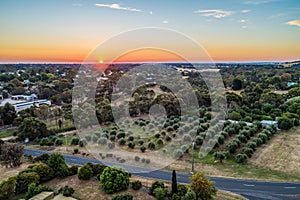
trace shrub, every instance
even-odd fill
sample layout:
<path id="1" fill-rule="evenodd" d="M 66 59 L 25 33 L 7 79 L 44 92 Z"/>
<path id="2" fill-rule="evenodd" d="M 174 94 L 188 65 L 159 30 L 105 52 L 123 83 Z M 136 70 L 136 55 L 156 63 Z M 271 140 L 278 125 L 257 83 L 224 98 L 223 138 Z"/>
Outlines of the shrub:
<path id="1" fill-rule="evenodd" d="M 38 163 L 40 164 L 37 164 L 32 167 L 32 171 L 36 172 L 39 175 L 40 179 L 41 182 L 46 181 L 47 181 L 53 178 L 54 173 L 53 169 L 50 168 L 47 164 L 43 163 Z"/>
<path id="2" fill-rule="evenodd" d="M 183 151 L 180 149 L 176 149 L 173 153 L 174 158 L 177 159 L 182 157 L 183 155 Z"/>
<path id="3" fill-rule="evenodd" d="M 248 156 L 250 159 L 251 157 L 252 156 L 254 152 L 252 148 L 244 147 L 242 150 L 242 152 Z"/>
<path id="4" fill-rule="evenodd" d="M 293 121 L 290 119 L 285 117 L 281 117 L 279 118 L 278 119 L 278 127 L 279 129 L 288 130 L 293 127 Z"/>
<path id="5" fill-rule="evenodd" d="M 168 142 L 172 140 L 172 138 L 170 136 L 166 136 L 165 140 L 166 138 L 166 142 L 167 140 Z"/>
<path id="6" fill-rule="evenodd" d="M 30 183 L 28 187 L 28 189 L 26 193 L 25 198 L 27 200 L 36 195 L 42 192 L 47 191 L 53 191 L 55 190 L 51 187 L 42 185 L 36 185 L 36 183 Z"/>
<path id="7" fill-rule="evenodd" d="M 153 142 L 149 142 L 148 145 L 148 149 L 154 150 L 155 148 L 155 144 Z"/>
<path id="8" fill-rule="evenodd" d="M 53 169 L 54 173 L 54 176 L 62 178 L 67 176 L 69 175 L 69 171 L 64 159 L 62 155 L 58 153 L 53 153 L 49 158 L 48 162 L 48 166 Z"/>
<path id="9" fill-rule="evenodd" d="M 188 153 L 189 151 L 189 145 L 185 145 L 187 144 L 181 146 L 181 150 L 185 153 Z"/>
<path id="10" fill-rule="evenodd" d="M 180 197 L 185 195 L 188 189 L 186 185 L 179 184 L 177 187 L 177 195 L 180 196 Z"/>
<path id="11" fill-rule="evenodd" d="M 114 149 L 115 147 L 115 143 L 113 142 L 108 142 L 108 144 L 107 144 L 109 149 Z"/>
<path id="12" fill-rule="evenodd" d="M 139 156 L 135 156 L 135 161 L 138 162 L 139 162 L 140 158 Z"/>
<path id="13" fill-rule="evenodd" d="M 81 139 L 79 142 L 79 146 L 82 147 L 86 146 L 87 145 L 87 141 L 85 139 Z"/>
<path id="14" fill-rule="evenodd" d="M 73 151 L 74 154 L 78 154 L 79 153 L 79 149 L 77 148 L 76 147 Z"/>
<path id="15" fill-rule="evenodd" d="M 202 174 L 198 172 L 198 173 L 193 174 L 191 178 L 189 179 L 191 180 L 190 187 L 196 194 L 197 198 L 204 199 L 212 199 L 212 196 L 216 194 L 217 190 L 214 186 L 214 183 L 208 179 Z"/>
<path id="16" fill-rule="evenodd" d="M 62 187 L 57 191 L 61 194 L 63 194 L 63 196 L 70 197 L 74 194 L 75 191 L 72 187 L 66 186 Z"/>
<path id="17" fill-rule="evenodd" d="M 247 145 L 247 147 L 252 149 L 255 150 L 257 146 L 256 143 L 257 142 L 249 142 Z"/>
<path id="18" fill-rule="evenodd" d="M 11 198 L 14 194 L 14 192 L 16 185 L 17 181 L 16 177 L 11 177 L 6 180 L 1 182 L 0 185 L 0 200 L 4 200 L 11 199 Z"/>
<path id="19" fill-rule="evenodd" d="M 38 156 L 33 159 L 33 162 L 42 162 L 47 163 L 50 156 L 48 155 L 50 154 L 43 154 L 39 156 Z"/>
<path id="20" fill-rule="evenodd" d="M 93 166 L 92 164 L 92 168 L 93 174 L 94 176 L 99 174 L 103 174 L 102 173 L 106 167 L 105 165 L 99 164 L 94 164 Z"/>
<path id="21" fill-rule="evenodd" d="M 128 141 L 134 141 L 134 136 L 129 136 L 128 139 Z"/>
<path id="22" fill-rule="evenodd" d="M 263 142 L 264 145 L 268 140 L 270 138 L 265 134 L 263 133 L 259 133 L 258 135 L 258 139 L 259 137 Z"/>
<path id="23" fill-rule="evenodd" d="M 152 193 L 152 195 L 155 193 L 153 193 L 155 189 L 159 188 L 163 188 L 164 189 L 165 188 L 164 183 L 159 181 L 155 181 L 155 183 L 154 181 L 149 189 L 151 195 Z"/>
<path id="24" fill-rule="evenodd" d="M 132 149 L 134 149 L 135 145 L 135 143 L 131 141 L 128 143 L 128 147 Z"/>
<path id="25" fill-rule="evenodd" d="M 35 172 L 27 172 L 29 173 L 24 172 L 20 172 L 17 176 L 16 191 L 14 191 L 18 194 L 19 194 L 23 192 L 27 191 L 29 184 L 32 183 L 38 184 L 40 179 L 39 175 Z"/>
<path id="26" fill-rule="evenodd" d="M 184 134 L 183 139 L 184 142 L 191 142 L 192 140 L 191 136 L 188 134 Z"/>
<path id="27" fill-rule="evenodd" d="M 92 137 L 90 136 L 92 135 L 87 135 L 84 137 L 86 140 L 86 141 L 90 142 Z"/>
<path id="28" fill-rule="evenodd" d="M 85 165 L 79 168 L 78 173 L 78 178 L 81 180 L 89 180 L 93 175 L 93 171 L 91 166 L 87 164 L 85 164 Z"/>
<path id="29" fill-rule="evenodd" d="M 118 139 L 123 138 L 125 138 L 125 132 L 119 132 L 117 135 L 117 137 Z"/>
<path id="30" fill-rule="evenodd" d="M 56 147 L 57 146 L 61 146 L 63 144 L 63 140 L 59 138 L 60 139 L 56 139 L 55 142 Z"/>
<path id="31" fill-rule="evenodd" d="M 124 194 L 122 195 L 118 195 L 112 198 L 112 200 L 133 200 L 133 196 L 130 194 Z"/>
<path id="32" fill-rule="evenodd" d="M 166 190 L 163 188 L 159 188 L 161 187 L 157 188 L 153 191 L 153 193 L 157 200 L 164 200 L 164 198 L 166 195 Z"/>
<path id="33" fill-rule="evenodd" d="M 162 145 L 163 144 L 163 140 L 160 138 L 155 142 L 159 145 Z"/>
<path id="34" fill-rule="evenodd" d="M 138 190 L 142 187 L 142 183 L 138 180 L 133 182 L 132 183 L 132 189 L 134 190 Z"/>
<path id="35" fill-rule="evenodd" d="M 140 148 L 141 152 L 143 152 L 144 153 L 146 149 L 146 147 L 145 146 L 141 146 Z"/>
<path id="36" fill-rule="evenodd" d="M 144 141 L 143 140 L 139 140 L 138 143 L 139 145 L 143 145 L 144 143 Z"/>
<path id="37" fill-rule="evenodd" d="M 107 143 L 107 139 L 104 137 L 102 137 L 98 139 L 97 143 L 100 145 L 105 145 Z"/>
<path id="38" fill-rule="evenodd" d="M 118 141 L 118 144 L 121 145 L 125 145 L 126 144 L 126 140 L 124 138 L 120 138 Z"/>
<path id="39" fill-rule="evenodd" d="M 214 155 L 215 160 L 219 160 L 222 164 L 222 162 L 226 157 L 226 156 L 225 152 L 221 151 L 216 151 L 218 152 L 214 152 L 213 157 Z"/>
<path id="40" fill-rule="evenodd" d="M 71 145 L 78 145 L 80 140 L 78 137 L 73 137 L 71 141 Z"/>
<path id="41" fill-rule="evenodd" d="M 110 194 L 127 189 L 129 185 L 129 173 L 124 170 L 123 168 L 117 167 L 106 167 L 100 177 L 100 183 L 101 187 L 106 193 Z"/>
<path id="42" fill-rule="evenodd" d="M 76 166 L 71 166 L 69 169 L 69 176 L 76 175 L 78 172 L 78 168 L 80 167 Z"/>
<path id="43" fill-rule="evenodd" d="M 188 190 L 185 195 L 180 199 L 182 200 L 197 200 L 196 194 L 193 190 L 189 189 Z"/>
<path id="44" fill-rule="evenodd" d="M 247 155 L 243 153 L 241 153 L 235 156 L 235 158 L 236 162 L 239 163 L 244 163 L 247 159 Z"/>

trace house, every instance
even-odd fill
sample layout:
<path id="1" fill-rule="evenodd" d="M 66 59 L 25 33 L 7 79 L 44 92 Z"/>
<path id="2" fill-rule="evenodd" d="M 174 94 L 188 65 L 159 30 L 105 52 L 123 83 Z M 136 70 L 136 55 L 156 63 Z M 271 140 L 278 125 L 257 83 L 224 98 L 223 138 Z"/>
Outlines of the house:
<path id="1" fill-rule="evenodd" d="M 11 100 L 22 100 L 31 101 L 37 99 L 37 95 L 36 94 L 32 94 L 30 95 L 15 95 L 11 96 Z"/>
<path id="2" fill-rule="evenodd" d="M 262 120 L 261 123 L 263 127 L 267 127 L 273 125 L 278 129 L 278 122 L 277 121 L 269 120 Z"/>

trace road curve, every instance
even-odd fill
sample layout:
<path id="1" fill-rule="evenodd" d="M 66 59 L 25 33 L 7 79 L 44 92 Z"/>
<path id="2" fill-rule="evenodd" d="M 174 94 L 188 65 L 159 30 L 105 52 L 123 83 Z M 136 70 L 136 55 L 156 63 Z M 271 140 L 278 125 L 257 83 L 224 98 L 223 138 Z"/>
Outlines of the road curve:
<path id="1" fill-rule="evenodd" d="M 300 199 L 300 182 L 267 182 L 263 181 L 241 180 L 237 179 L 225 178 L 210 177 L 211 180 L 215 182 L 215 186 L 219 189 L 228 191 L 239 194 L 251 200 L 262 200 L 266 199 L 273 200 L 293 200 Z M 133 168 L 138 173 L 132 173 L 137 176 L 171 182 L 172 172 L 161 170 L 152 171 L 147 169 L 138 167 L 121 164 L 116 164 L 125 168 Z M 85 158 L 69 155 L 63 155 L 65 160 L 68 164 L 79 165 L 83 165 L 88 162 L 99 164 L 107 164 L 94 159 Z M 187 184 L 191 181 L 189 181 L 190 174 L 185 174 L 177 173 L 177 182 Z M 38 156 L 45 153 L 50 154 L 53 152 L 48 152 L 36 150 L 26 149 L 24 153 L 30 155 L 34 156 Z"/>

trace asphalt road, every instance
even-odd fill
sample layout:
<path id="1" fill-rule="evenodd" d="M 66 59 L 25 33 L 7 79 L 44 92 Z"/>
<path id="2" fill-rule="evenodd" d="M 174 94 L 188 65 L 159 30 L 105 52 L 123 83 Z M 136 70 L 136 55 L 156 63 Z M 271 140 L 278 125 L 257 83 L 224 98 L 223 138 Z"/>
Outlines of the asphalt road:
<path id="1" fill-rule="evenodd" d="M 261 200 L 265 199 L 274 200 L 292 200 L 296 199 L 300 200 L 300 182 L 266 182 L 262 181 L 240 180 L 236 179 L 224 178 L 210 177 L 211 180 L 215 182 L 215 186 L 219 189 L 228 191 L 239 194 L 251 200 Z M 132 175 L 148 178 L 166 181 L 171 182 L 172 172 L 161 170 L 151 171 L 151 170 L 139 167 L 126 165 L 117 163 L 119 164 L 116 165 L 121 166 L 130 171 L 136 171 Z M 97 160 L 85 158 L 69 155 L 63 155 L 67 163 L 77 165 L 83 165 L 88 162 L 100 164 L 105 164 L 112 165 L 112 163 L 104 163 Z M 190 183 L 189 178 L 192 175 L 186 174 L 177 173 L 177 181 L 180 183 Z M 52 152 L 47 152 L 35 150 L 25 149 L 25 153 L 34 156 L 38 156 L 45 153 L 50 154 Z"/>

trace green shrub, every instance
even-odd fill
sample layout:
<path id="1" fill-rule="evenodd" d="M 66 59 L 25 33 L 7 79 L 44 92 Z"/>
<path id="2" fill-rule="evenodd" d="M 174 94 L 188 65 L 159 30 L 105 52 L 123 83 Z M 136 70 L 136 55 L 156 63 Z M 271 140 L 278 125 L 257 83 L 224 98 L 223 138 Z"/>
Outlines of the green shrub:
<path id="1" fill-rule="evenodd" d="M 247 155 L 243 153 L 239 153 L 241 154 L 236 155 L 235 159 L 237 163 L 244 163 L 247 159 Z"/>
<path id="2" fill-rule="evenodd" d="M 76 166 L 73 166 L 69 167 L 69 176 L 76 175 L 78 172 L 78 168 L 80 167 Z"/>
<path id="3" fill-rule="evenodd" d="M 63 140 L 59 138 L 55 140 L 55 145 L 57 146 L 61 146 L 63 144 Z"/>
<path id="4" fill-rule="evenodd" d="M 196 194 L 193 190 L 189 189 L 188 190 L 185 195 L 181 197 L 181 200 L 197 200 Z"/>
<path id="5" fill-rule="evenodd" d="M 38 156 L 33 159 L 33 162 L 42 162 L 47 163 L 50 156 L 48 155 L 50 154 L 43 154 L 39 156 Z"/>
<path id="6" fill-rule="evenodd" d="M 122 195 L 118 195 L 112 198 L 112 200 L 133 200 L 133 196 L 130 194 L 124 194 Z"/>
<path id="7" fill-rule="evenodd" d="M 78 154 L 79 153 L 79 149 L 77 148 L 76 147 L 73 151 L 74 154 Z"/>
<path id="8" fill-rule="evenodd" d="M 46 191 L 51 192 L 49 191 L 53 191 L 55 190 L 51 187 L 42 185 L 36 185 L 36 183 L 30 183 L 28 187 L 28 189 L 26 193 L 25 198 L 27 200 L 36 195 L 42 192 Z"/>
<path id="9" fill-rule="evenodd" d="M 73 137 L 71 141 L 71 145 L 78 145 L 80 140 L 78 137 Z"/>
<path id="10" fill-rule="evenodd" d="M 106 167 L 105 165 L 99 164 L 95 164 L 92 166 L 93 174 L 94 176 L 99 174 L 103 174 L 102 173 Z"/>
<path id="11" fill-rule="evenodd" d="M 59 178 L 67 177 L 69 174 L 69 170 L 62 155 L 58 153 L 53 153 L 49 158 L 48 162 L 48 166 L 53 169 L 55 178 L 56 177 L 61 177 Z"/>
<path id="12" fill-rule="evenodd" d="M 87 145 L 87 141 L 85 139 L 81 139 L 79 142 L 79 146 L 82 147 L 86 146 Z"/>
<path id="13" fill-rule="evenodd" d="M 163 188 L 159 187 L 155 189 L 154 189 L 153 193 L 157 200 L 164 200 L 164 199 L 166 195 L 166 190 Z"/>
<path id="14" fill-rule="evenodd" d="M 91 166 L 87 164 L 85 164 L 85 165 L 79 168 L 78 173 L 78 178 L 81 180 L 89 180 L 93 175 L 93 171 Z"/>
<path id="15" fill-rule="evenodd" d="M 135 145 L 135 143 L 131 141 L 128 143 L 128 147 L 132 149 L 134 149 Z"/>
<path id="16" fill-rule="evenodd" d="M 4 200 L 11 199 L 11 198 L 14 194 L 15 186 L 16 188 L 17 178 L 15 177 L 11 177 L 6 180 L 1 182 L 0 185 L 0 200 Z"/>
<path id="17" fill-rule="evenodd" d="M 142 183 L 138 180 L 133 182 L 132 183 L 132 189 L 134 190 L 138 190 L 142 187 Z"/>
<path id="18" fill-rule="evenodd" d="M 154 150 L 155 148 L 155 144 L 153 142 L 149 142 L 148 145 L 148 149 Z"/>
<path id="19" fill-rule="evenodd" d="M 145 146 L 141 146 L 140 148 L 141 152 L 145 152 L 146 148 Z"/>
<path id="20" fill-rule="evenodd" d="M 62 196 L 71 197 L 74 193 L 75 191 L 72 187 L 66 186 L 62 187 L 57 191 L 62 194 L 64 195 Z"/>
<path id="21" fill-rule="evenodd" d="M 177 195 L 180 196 L 180 197 L 185 195 L 188 189 L 186 185 L 178 184 L 177 189 Z"/>
<path id="22" fill-rule="evenodd" d="M 19 194 L 23 192 L 27 191 L 29 184 L 32 183 L 38 184 L 40 179 L 39 175 L 35 172 L 27 172 L 29 173 L 24 172 L 20 172 L 17 176 L 16 191 L 17 194 Z"/>
<path id="23" fill-rule="evenodd" d="M 155 189 L 159 188 L 163 188 L 164 189 L 165 188 L 164 183 L 159 181 L 155 181 L 155 183 L 154 181 L 149 189 L 151 195 L 152 193 L 152 195 L 155 193 L 153 193 Z"/>
<path id="24" fill-rule="evenodd" d="M 129 173 L 124 170 L 123 168 L 117 167 L 106 167 L 100 177 L 100 183 L 101 187 L 106 193 L 110 194 L 127 189 L 129 185 Z"/>
<path id="25" fill-rule="evenodd" d="M 36 172 L 39 175 L 40 179 L 41 182 L 46 181 L 47 181 L 53 178 L 54 173 L 53 169 L 50 168 L 47 164 L 43 163 L 39 163 L 39 164 L 34 165 L 32 169 L 32 171 Z"/>

